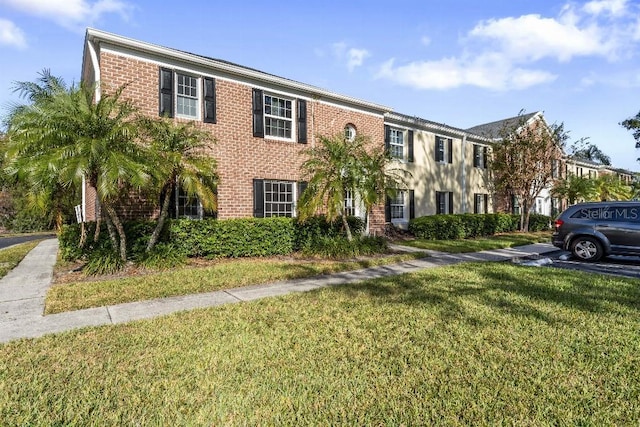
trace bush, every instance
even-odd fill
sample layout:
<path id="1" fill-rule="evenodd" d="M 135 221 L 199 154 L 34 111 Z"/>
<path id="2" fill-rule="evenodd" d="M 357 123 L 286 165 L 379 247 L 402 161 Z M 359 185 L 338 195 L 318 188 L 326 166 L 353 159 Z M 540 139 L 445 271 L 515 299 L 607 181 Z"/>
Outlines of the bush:
<path id="1" fill-rule="evenodd" d="M 493 235 L 499 233 L 519 231 L 520 215 L 498 213 L 491 214 L 457 214 L 425 216 L 411 220 L 409 224 L 409 231 L 418 238 L 429 240 L 452 240 Z M 537 214 L 530 214 L 529 231 L 537 231 L 548 230 L 550 226 L 550 217 Z"/>
<path id="2" fill-rule="evenodd" d="M 330 223 L 324 215 L 318 215 L 302 221 L 295 220 L 295 249 L 305 251 L 309 250 L 314 251 L 310 248 L 322 238 L 333 238 L 346 235 L 343 229 L 342 219 L 338 219 Z M 354 236 L 360 235 L 364 229 L 365 223 L 361 218 L 357 217 L 349 216 L 347 220 L 351 231 Z"/>
<path id="3" fill-rule="evenodd" d="M 332 258 L 349 258 L 387 252 L 387 241 L 381 237 L 367 237 L 361 236 L 355 237 L 350 243 L 345 236 L 320 236 L 312 243 L 308 243 L 302 251 L 306 255 L 315 255 Z"/>

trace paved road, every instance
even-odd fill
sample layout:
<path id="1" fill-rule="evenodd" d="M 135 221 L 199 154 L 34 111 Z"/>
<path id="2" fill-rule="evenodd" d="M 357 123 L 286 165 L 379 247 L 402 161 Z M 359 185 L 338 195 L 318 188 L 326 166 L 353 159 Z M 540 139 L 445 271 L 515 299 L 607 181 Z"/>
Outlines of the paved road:
<path id="1" fill-rule="evenodd" d="M 636 278 L 640 279 L 640 257 L 611 256 L 597 262 L 587 263 L 589 262 L 581 262 L 571 258 L 567 260 L 563 260 L 559 259 L 561 255 L 570 253 L 568 252 L 558 250 L 558 251 L 546 254 L 545 257 L 551 258 L 554 263 L 546 265 L 550 267 L 577 270 L 593 273 L 608 274 L 626 277 Z"/>
<path id="2" fill-rule="evenodd" d="M 50 234 L 27 235 L 23 236 L 8 237 L 0 238 L 0 249 L 2 249 L 13 245 L 30 241 L 35 240 L 45 239 L 55 237 L 55 234 L 52 233 Z"/>

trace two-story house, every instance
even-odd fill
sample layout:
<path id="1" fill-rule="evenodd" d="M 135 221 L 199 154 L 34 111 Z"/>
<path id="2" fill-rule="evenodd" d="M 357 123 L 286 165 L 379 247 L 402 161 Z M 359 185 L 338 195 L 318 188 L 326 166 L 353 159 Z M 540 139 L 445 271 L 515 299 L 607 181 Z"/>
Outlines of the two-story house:
<path id="1" fill-rule="evenodd" d="M 296 206 L 300 193 L 300 167 L 305 158 L 302 152 L 319 135 L 329 136 L 346 132 L 366 134 L 374 143 L 382 144 L 384 139 L 384 114 L 391 110 L 384 106 L 342 95 L 312 86 L 220 60 L 160 46 L 93 29 L 87 29 L 82 68 L 82 82 L 95 85 L 97 94 L 125 85 L 124 96 L 134 101 L 143 114 L 151 116 L 169 116 L 181 121 L 193 121 L 213 135 L 217 141 L 209 153 L 217 160 L 219 176 L 217 218 L 296 216 Z M 191 201 L 178 192 L 174 211 L 175 215 L 201 218 L 203 213 L 197 201 Z M 83 190 L 83 211 L 86 221 L 95 218 L 95 194 L 90 187 Z M 379 206 L 370 215 L 370 230 L 381 231 L 384 227 L 384 206 Z M 139 210 L 131 215 L 154 215 L 147 204 L 141 202 L 134 205 Z"/>

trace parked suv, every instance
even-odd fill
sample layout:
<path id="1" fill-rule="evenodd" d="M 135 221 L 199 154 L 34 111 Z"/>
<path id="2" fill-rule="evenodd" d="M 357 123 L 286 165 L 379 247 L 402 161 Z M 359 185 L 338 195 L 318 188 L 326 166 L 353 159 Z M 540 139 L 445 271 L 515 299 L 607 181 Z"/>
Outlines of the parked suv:
<path id="1" fill-rule="evenodd" d="M 562 249 L 571 251 L 576 258 L 586 261 L 596 261 L 606 255 L 640 255 L 640 202 L 602 202 L 577 204 L 570 207 L 560 214 L 555 223 L 555 231 L 553 235 L 553 244 Z"/>

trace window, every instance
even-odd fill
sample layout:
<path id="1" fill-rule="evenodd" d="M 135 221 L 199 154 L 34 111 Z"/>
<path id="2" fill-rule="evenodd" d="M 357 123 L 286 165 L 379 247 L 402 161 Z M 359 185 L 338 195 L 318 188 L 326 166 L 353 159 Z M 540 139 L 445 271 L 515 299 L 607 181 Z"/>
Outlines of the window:
<path id="1" fill-rule="evenodd" d="M 398 191 L 395 197 L 391 198 L 390 202 L 391 214 L 391 220 L 405 220 L 405 191 Z"/>
<path id="2" fill-rule="evenodd" d="M 347 124 L 344 129 L 345 135 L 345 140 L 351 142 L 355 141 L 356 135 L 356 130 L 355 126 L 351 124 Z"/>
<path id="3" fill-rule="evenodd" d="M 293 120 L 292 115 L 292 100 L 265 94 L 264 97 L 264 110 L 265 136 L 268 136 L 287 139 L 292 139 Z"/>
<path id="4" fill-rule="evenodd" d="M 473 148 L 474 152 L 474 167 L 481 168 L 483 169 L 486 168 L 486 160 L 487 148 L 483 146 L 474 144 Z"/>
<path id="5" fill-rule="evenodd" d="M 436 214 L 449 214 L 453 213 L 453 192 L 436 192 Z"/>
<path id="6" fill-rule="evenodd" d="M 437 162 L 444 163 L 452 163 L 452 139 L 438 136 L 436 136 L 435 141 L 436 141 L 435 148 L 435 158 Z"/>
<path id="7" fill-rule="evenodd" d="M 551 174 L 553 179 L 559 178 L 560 176 L 560 165 L 558 160 L 556 159 L 552 159 L 551 162 Z"/>
<path id="8" fill-rule="evenodd" d="M 348 190 L 346 192 L 345 190 L 344 205 L 344 213 L 348 216 L 355 216 L 356 214 L 356 210 L 355 199 L 352 192 Z"/>
<path id="9" fill-rule="evenodd" d="M 289 181 L 264 181 L 264 217 L 291 217 L 295 216 L 294 203 L 294 183 Z"/>
<path id="10" fill-rule="evenodd" d="M 479 214 L 484 214 L 488 213 L 488 196 L 489 195 L 485 194 L 476 193 L 475 195 L 474 193 L 474 213 Z"/>
<path id="11" fill-rule="evenodd" d="M 203 212 L 201 204 L 197 197 L 189 197 L 183 189 L 177 186 L 176 189 L 176 205 L 175 207 L 176 217 L 179 218 L 202 219 L 203 215 Z"/>
<path id="12" fill-rule="evenodd" d="M 253 136 L 259 138 L 273 138 L 305 144 L 307 143 L 307 117 L 306 100 L 289 98 L 264 93 L 262 89 L 252 88 L 252 126 Z"/>
<path id="13" fill-rule="evenodd" d="M 176 78 L 176 97 L 176 116 L 181 117 L 196 119 L 199 117 L 198 108 L 199 104 L 198 93 L 198 78 L 183 74 L 176 73 Z"/>
<path id="14" fill-rule="evenodd" d="M 402 160 L 404 159 L 404 142 L 403 131 L 398 129 L 391 128 L 389 138 L 389 145 L 390 155 L 394 158 Z"/>
<path id="15" fill-rule="evenodd" d="M 159 68 L 159 115 L 169 117 L 178 117 L 190 119 L 201 119 L 206 123 L 216 123 L 216 83 L 214 78 L 203 76 L 196 76 L 178 72 L 174 70 L 166 68 Z"/>

